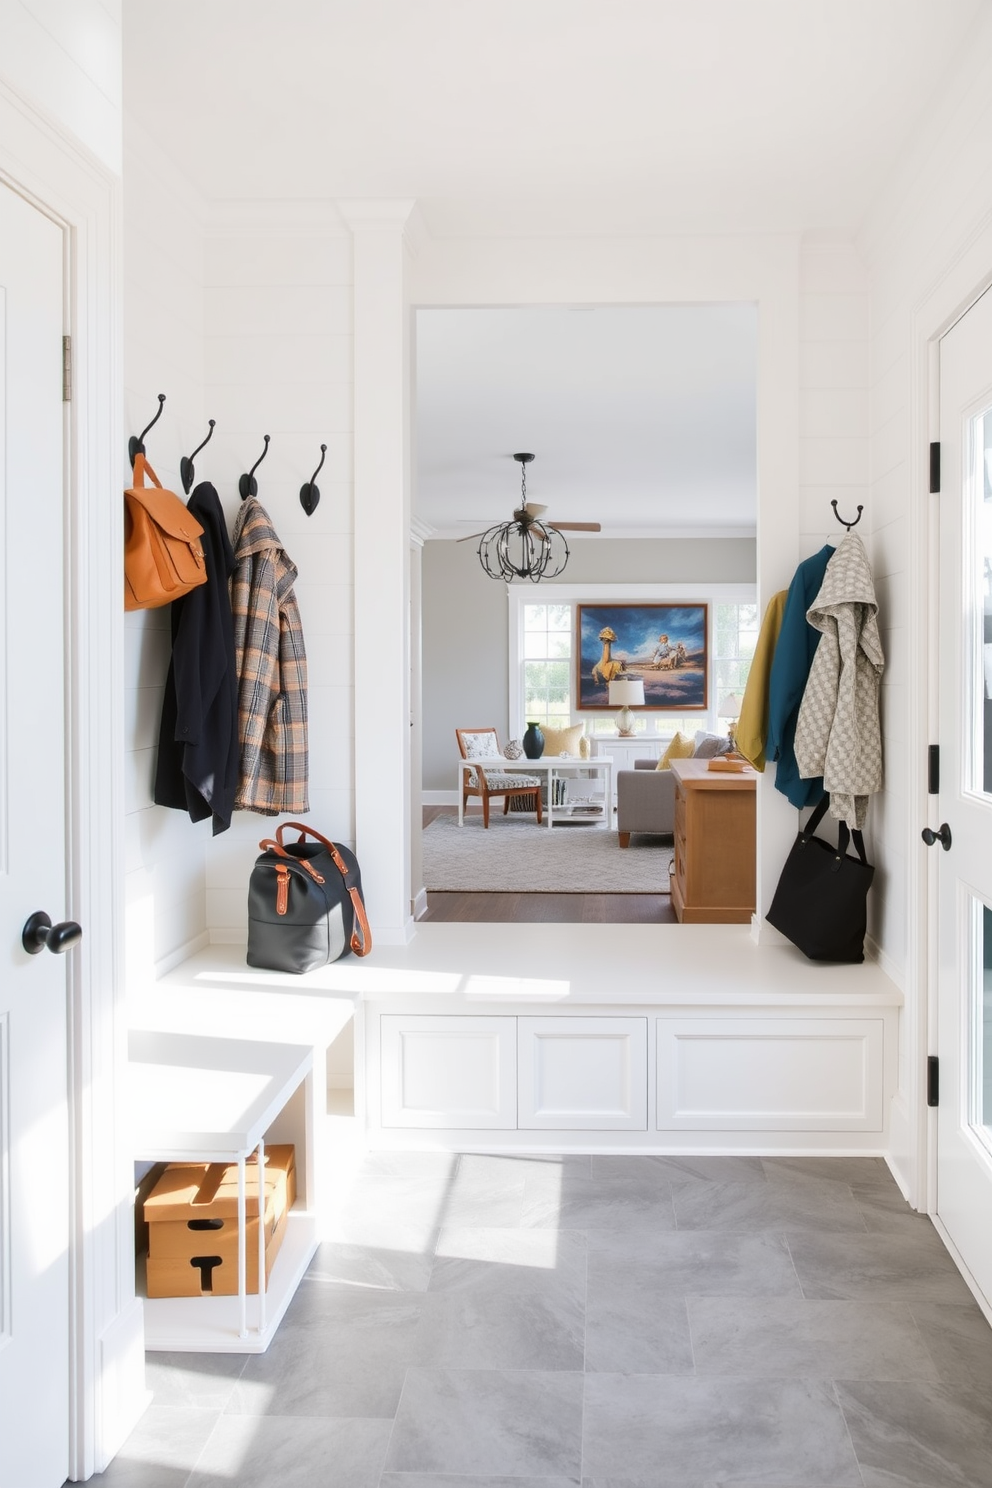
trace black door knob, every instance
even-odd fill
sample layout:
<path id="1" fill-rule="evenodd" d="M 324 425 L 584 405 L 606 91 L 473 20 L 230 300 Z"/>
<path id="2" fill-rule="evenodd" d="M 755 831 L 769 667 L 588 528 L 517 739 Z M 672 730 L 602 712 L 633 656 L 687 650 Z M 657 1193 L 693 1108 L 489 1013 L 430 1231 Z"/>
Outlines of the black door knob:
<path id="1" fill-rule="evenodd" d="M 939 841 L 945 852 L 951 848 L 951 831 L 947 823 L 943 823 L 937 832 L 925 827 L 921 834 L 923 842 L 929 847 Z"/>
<path id="2" fill-rule="evenodd" d="M 53 926 L 49 916 L 40 910 L 31 915 L 22 929 L 22 945 L 27 954 L 38 954 L 45 948 L 56 954 L 62 954 L 82 939 L 82 929 L 78 923 L 70 921 L 59 923 Z"/>

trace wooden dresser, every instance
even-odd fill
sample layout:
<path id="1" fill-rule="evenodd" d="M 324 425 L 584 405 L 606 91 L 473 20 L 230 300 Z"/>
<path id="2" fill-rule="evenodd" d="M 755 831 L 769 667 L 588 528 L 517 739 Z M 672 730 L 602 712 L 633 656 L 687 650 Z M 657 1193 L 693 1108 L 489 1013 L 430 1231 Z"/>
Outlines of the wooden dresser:
<path id="1" fill-rule="evenodd" d="M 680 923 L 749 923 L 756 905 L 756 836 L 755 832 L 756 772 L 750 769 L 741 773 L 709 771 L 707 760 L 683 759 L 670 762 L 675 778 L 674 865 L 671 877 L 672 906 Z"/>

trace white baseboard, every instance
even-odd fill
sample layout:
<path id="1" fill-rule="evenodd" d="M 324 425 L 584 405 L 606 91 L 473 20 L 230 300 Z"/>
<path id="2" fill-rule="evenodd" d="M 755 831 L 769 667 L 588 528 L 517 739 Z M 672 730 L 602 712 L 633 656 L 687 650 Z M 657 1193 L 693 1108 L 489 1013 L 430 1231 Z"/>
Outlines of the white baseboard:
<path id="1" fill-rule="evenodd" d="M 413 902 L 413 917 L 414 921 L 421 919 L 427 912 L 428 908 L 427 891 L 422 888 L 416 895 Z"/>
<path id="2" fill-rule="evenodd" d="M 154 963 L 154 971 L 156 979 L 163 977 L 170 971 L 209 945 L 214 938 L 214 932 L 204 931 Z M 243 933 L 240 938 L 244 939 Z"/>
<path id="3" fill-rule="evenodd" d="M 422 790 L 422 806 L 458 806 L 458 795 L 457 790 Z"/>

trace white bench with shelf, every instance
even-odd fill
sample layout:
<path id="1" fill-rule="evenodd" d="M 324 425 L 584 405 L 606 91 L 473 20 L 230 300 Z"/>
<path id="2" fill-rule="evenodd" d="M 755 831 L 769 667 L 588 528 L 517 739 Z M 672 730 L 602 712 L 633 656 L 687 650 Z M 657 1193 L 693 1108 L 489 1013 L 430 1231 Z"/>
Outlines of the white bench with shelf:
<path id="1" fill-rule="evenodd" d="M 355 1135 L 353 1080 L 352 1030 L 357 995 L 333 966 L 301 979 L 236 965 L 241 951 L 220 944 L 200 952 L 128 1000 L 131 1156 L 154 1161 L 238 1162 L 244 1194 L 244 1162 L 262 1143 L 291 1142 L 296 1149 L 299 1192 L 265 1295 L 184 1298 L 144 1298 L 147 1349 L 249 1353 L 265 1351 L 315 1251 L 335 1165 L 330 1148 L 331 1129 L 344 1150 Z M 143 1295 L 142 1258 L 138 1258 L 137 1287 Z M 239 1234 L 246 1233 L 242 1207 Z"/>

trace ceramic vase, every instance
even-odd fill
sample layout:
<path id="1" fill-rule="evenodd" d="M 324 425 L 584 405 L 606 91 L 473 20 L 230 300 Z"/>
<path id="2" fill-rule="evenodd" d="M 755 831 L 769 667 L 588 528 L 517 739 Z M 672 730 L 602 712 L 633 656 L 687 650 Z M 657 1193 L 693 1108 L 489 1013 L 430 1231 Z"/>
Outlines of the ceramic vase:
<path id="1" fill-rule="evenodd" d="M 522 739 L 524 753 L 528 759 L 537 759 L 542 756 L 545 745 L 544 735 L 537 722 L 529 721 Z"/>

